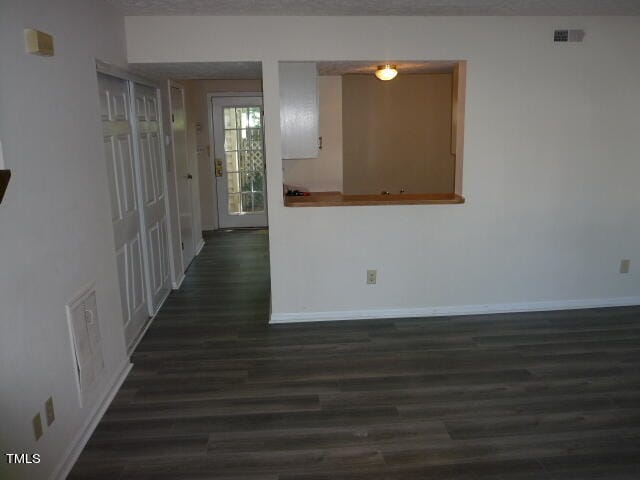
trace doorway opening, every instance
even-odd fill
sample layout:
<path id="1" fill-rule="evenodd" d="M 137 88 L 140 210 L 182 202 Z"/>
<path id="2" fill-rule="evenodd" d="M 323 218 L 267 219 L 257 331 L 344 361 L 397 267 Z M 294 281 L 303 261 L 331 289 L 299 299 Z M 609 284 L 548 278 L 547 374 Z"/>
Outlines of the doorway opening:
<path id="1" fill-rule="evenodd" d="M 208 94 L 209 115 L 214 149 L 214 169 L 216 181 L 218 227 L 226 229 L 232 228 L 263 227 L 268 226 L 266 196 L 266 176 L 264 148 L 262 95 L 259 91 L 240 95 L 236 93 L 228 94 Z"/>
<path id="2" fill-rule="evenodd" d="M 267 228 L 268 222 L 266 167 L 263 122 L 262 81 L 262 62 L 187 62 L 166 64 L 132 64 L 136 71 L 159 78 L 170 78 L 172 128 L 174 136 L 173 147 L 180 204 L 180 220 L 184 246 L 184 263 L 186 268 L 201 247 L 201 231 L 235 228 Z M 180 100 L 184 111 L 180 112 Z"/>
<path id="3" fill-rule="evenodd" d="M 177 218 L 175 229 L 179 241 L 176 254 L 181 264 L 177 269 L 184 273 L 205 244 L 217 237 L 202 232 L 232 229 L 268 227 L 266 156 L 264 138 L 262 90 L 262 62 L 180 62 L 169 63 L 129 64 L 138 74 L 164 82 L 167 96 L 168 137 L 165 142 L 172 161 L 168 162 L 168 179 L 175 182 L 176 197 L 172 206 Z"/>

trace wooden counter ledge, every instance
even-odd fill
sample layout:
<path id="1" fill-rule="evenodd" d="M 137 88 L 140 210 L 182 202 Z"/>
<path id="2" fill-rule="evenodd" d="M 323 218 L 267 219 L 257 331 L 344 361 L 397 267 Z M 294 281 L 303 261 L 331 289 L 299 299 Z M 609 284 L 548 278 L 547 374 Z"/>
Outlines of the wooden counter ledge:
<path id="1" fill-rule="evenodd" d="M 310 196 L 285 196 L 285 207 L 322 207 L 345 206 L 390 205 L 418 205 L 441 204 L 461 204 L 465 202 L 465 198 L 455 193 L 437 194 L 411 194 L 369 195 L 348 195 L 337 192 L 312 192 Z"/>

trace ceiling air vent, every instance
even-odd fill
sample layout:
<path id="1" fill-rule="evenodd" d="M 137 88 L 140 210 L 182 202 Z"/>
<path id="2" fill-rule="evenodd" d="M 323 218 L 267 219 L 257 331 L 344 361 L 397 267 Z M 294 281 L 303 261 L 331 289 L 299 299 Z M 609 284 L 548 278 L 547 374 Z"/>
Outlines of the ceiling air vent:
<path id="1" fill-rule="evenodd" d="M 584 38 L 585 34 L 584 30 L 578 29 L 559 29 L 554 31 L 554 42 L 582 42 Z"/>

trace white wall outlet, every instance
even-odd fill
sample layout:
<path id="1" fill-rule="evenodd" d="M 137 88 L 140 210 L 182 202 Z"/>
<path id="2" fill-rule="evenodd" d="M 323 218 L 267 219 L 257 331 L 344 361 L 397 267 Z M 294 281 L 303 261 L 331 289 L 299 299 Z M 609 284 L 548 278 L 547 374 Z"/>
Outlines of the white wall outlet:
<path id="1" fill-rule="evenodd" d="M 367 284 L 376 284 L 377 280 L 377 270 L 371 269 L 369 270 L 367 270 Z"/>
<path id="2" fill-rule="evenodd" d="M 622 259 L 620 263 L 620 267 L 619 272 L 622 274 L 628 274 L 630 270 L 630 260 L 628 259 Z"/>

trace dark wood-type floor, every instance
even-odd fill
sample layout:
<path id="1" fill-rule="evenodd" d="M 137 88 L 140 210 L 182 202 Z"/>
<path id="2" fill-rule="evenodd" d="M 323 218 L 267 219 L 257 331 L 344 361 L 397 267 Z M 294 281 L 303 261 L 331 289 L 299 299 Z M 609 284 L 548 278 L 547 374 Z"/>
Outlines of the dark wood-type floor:
<path id="1" fill-rule="evenodd" d="M 134 368 L 88 444 L 71 475 L 70 479 L 146 480 L 227 479 L 245 480 L 340 479 L 535 480 L 640 479 L 640 308 L 596 309 L 577 311 L 283 325 L 267 326 L 269 304 L 267 238 L 265 231 L 208 234 L 205 248 L 191 267 L 181 290 L 173 293 L 134 354 Z"/>

